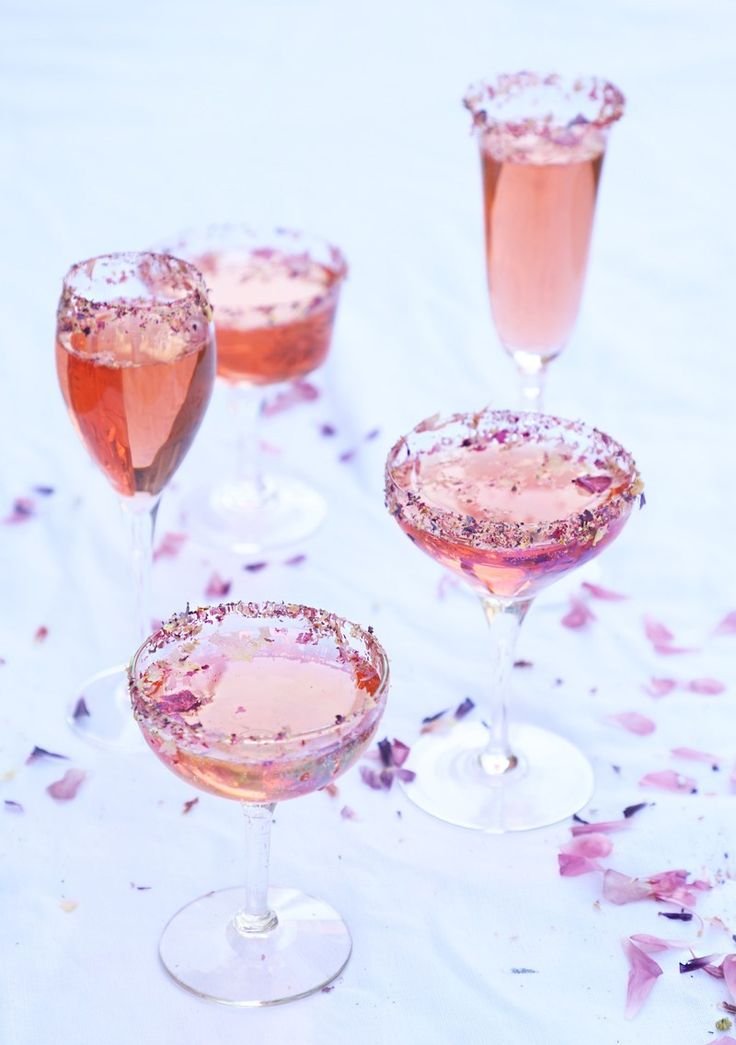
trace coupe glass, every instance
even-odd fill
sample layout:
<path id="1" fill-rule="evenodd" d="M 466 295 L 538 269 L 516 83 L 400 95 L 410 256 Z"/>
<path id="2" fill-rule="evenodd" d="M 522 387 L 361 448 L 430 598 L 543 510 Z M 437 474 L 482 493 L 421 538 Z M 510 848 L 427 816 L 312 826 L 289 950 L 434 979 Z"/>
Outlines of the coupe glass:
<path id="1" fill-rule="evenodd" d="M 374 736 L 388 692 L 388 660 L 373 633 L 323 611 L 297 605 L 231 603 L 184 613 L 163 626 L 137 651 L 130 669 L 130 690 L 135 716 L 147 742 L 164 764 L 189 784 L 222 797 L 240 801 L 245 812 L 246 846 L 243 887 L 210 892 L 184 907 L 168 922 L 161 939 L 159 956 L 177 984 L 202 997 L 239 1006 L 267 1005 L 302 997 L 322 988 L 342 971 L 351 953 L 351 937 L 345 924 L 331 905 L 293 889 L 268 889 L 269 838 L 275 803 L 323 788 L 351 767 Z"/>
<path id="2" fill-rule="evenodd" d="M 601 552 L 620 533 L 643 486 L 631 456 L 608 436 L 583 424 L 534 413 L 487 410 L 440 419 L 438 415 L 420 424 L 390 450 L 386 468 L 386 499 L 389 510 L 414 544 L 456 575 L 478 595 L 492 636 L 491 699 L 486 721 L 461 721 L 450 726 L 441 721 L 412 746 L 410 765 L 417 777 L 405 787 L 412 801 L 436 817 L 458 825 L 496 833 L 540 827 L 563 819 L 584 806 L 593 791 L 593 772 L 586 758 L 567 740 L 537 726 L 518 724 L 507 728 L 507 690 L 518 630 L 538 591 Z"/>
<path id="3" fill-rule="evenodd" d="M 472 85 L 463 102 L 470 111 L 480 148 L 483 184 L 487 278 L 494 321 L 502 345 L 515 361 L 520 375 L 523 409 L 541 409 L 547 366 L 565 347 L 578 314 L 586 271 L 599 181 L 610 126 L 624 114 L 624 97 L 614 85 L 596 78 L 572 78 L 523 72 Z"/>
<path id="4" fill-rule="evenodd" d="M 259 420 L 263 407 L 263 390 L 283 382 L 295 382 L 322 365 L 330 347 L 336 310 L 347 267 L 338 248 L 305 233 L 282 229 L 259 231 L 240 225 L 216 225 L 200 232 L 184 233 L 168 250 L 193 262 L 204 274 L 212 295 L 218 346 L 218 375 L 228 387 L 232 406 L 231 424 L 236 434 L 233 459 L 226 474 L 195 493 L 185 503 L 187 525 L 192 535 L 203 544 L 221 546 L 242 555 L 257 555 L 274 548 L 290 545 L 312 534 L 324 519 L 326 505 L 323 496 L 302 480 L 287 474 L 263 472 L 260 459 Z"/>
<path id="5" fill-rule="evenodd" d="M 91 456 L 116 491 L 130 528 L 136 591 L 136 642 L 150 632 L 150 585 L 151 553 L 156 514 L 162 490 L 182 461 L 203 418 L 213 388 L 215 372 L 214 332 L 205 284 L 199 272 L 187 262 L 169 256 L 150 253 L 120 253 L 93 258 L 73 266 L 66 275 L 58 309 L 56 335 L 56 364 L 61 390 L 75 428 Z M 107 746 L 141 746 L 129 708 L 124 666 L 101 672 L 84 682 L 70 712 L 69 722 L 81 736 Z"/>

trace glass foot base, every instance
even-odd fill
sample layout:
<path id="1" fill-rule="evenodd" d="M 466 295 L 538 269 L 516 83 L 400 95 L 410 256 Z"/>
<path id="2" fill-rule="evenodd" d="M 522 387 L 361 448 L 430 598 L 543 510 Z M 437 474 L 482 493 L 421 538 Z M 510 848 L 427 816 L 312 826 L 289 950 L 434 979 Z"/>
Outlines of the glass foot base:
<path id="1" fill-rule="evenodd" d="M 134 752 L 141 752 L 147 749 L 132 713 L 128 692 L 127 673 L 124 667 L 120 666 L 99 672 L 84 682 L 68 708 L 67 721 L 74 732 L 89 743 L 110 750 Z"/>
<path id="2" fill-rule="evenodd" d="M 321 494 L 297 478 L 284 476 L 268 476 L 263 479 L 262 487 L 257 489 L 251 484 L 233 484 L 199 492 L 184 505 L 186 524 L 194 540 L 206 546 L 216 546 L 241 555 L 255 555 L 294 545 L 313 534 L 324 520 L 328 508 Z"/>
<path id="3" fill-rule="evenodd" d="M 427 734 L 413 744 L 407 766 L 417 774 L 415 780 L 403 786 L 408 796 L 417 806 L 439 819 L 460 826 L 496 834 L 537 828 L 560 822 L 585 806 L 593 793 L 594 779 L 592 767 L 583 754 L 566 739 L 536 726 L 518 725 L 510 731 L 511 748 L 519 758 L 518 767 L 500 777 L 488 777 L 481 768 L 478 757 L 488 738 L 487 730 L 480 722 L 457 723 L 447 731 Z"/>
<path id="4" fill-rule="evenodd" d="M 352 946 L 350 933 L 338 913 L 326 903 L 295 890 L 279 888 L 269 889 L 269 905 L 278 916 L 278 926 L 269 932 L 243 935 L 234 928 L 233 917 L 243 903 L 243 888 L 231 888 L 209 893 L 191 902 L 174 915 L 163 931 L 159 948 L 160 958 L 166 970 L 181 987 L 203 998 L 235 1006 L 267 1006 L 301 998 L 321 989 L 339 975 L 350 957 Z"/>

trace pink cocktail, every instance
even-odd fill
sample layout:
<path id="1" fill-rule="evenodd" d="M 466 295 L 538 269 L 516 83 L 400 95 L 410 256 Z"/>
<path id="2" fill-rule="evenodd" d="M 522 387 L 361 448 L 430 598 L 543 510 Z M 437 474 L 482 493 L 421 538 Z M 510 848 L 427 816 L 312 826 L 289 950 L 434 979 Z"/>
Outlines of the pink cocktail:
<path id="1" fill-rule="evenodd" d="M 546 367 L 565 347 L 578 315 L 586 272 L 600 175 L 610 126 L 623 115 L 624 97 L 612 84 L 593 78 L 565 79 L 556 75 L 545 76 L 524 72 L 471 86 L 463 102 L 472 114 L 480 149 L 483 182 L 486 265 L 492 311 L 499 338 L 520 371 L 525 404 L 540 409 Z"/>
<path id="2" fill-rule="evenodd" d="M 498 832 L 541 826 L 564 818 L 586 804 L 592 788 L 592 772 L 586 759 L 568 741 L 533 726 L 517 726 L 508 737 L 506 689 L 518 629 L 538 591 L 596 555 L 618 536 L 643 488 L 635 463 L 626 450 L 604 433 L 581 424 L 539 414 L 487 410 L 424 421 L 392 448 L 386 465 L 386 499 L 389 510 L 414 544 L 456 574 L 478 594 L 495 639 L 493 708 L 489 725 L 462 722 L 451 729 L 425 735 L 411 750 L 416 779 L 406 788 L 414 801 L 438 817 L 465 826 Z"/>
<path id="3" fill-rule="evenodd" d="M 274 804 L 324 787 L 350 768 L 369 743 L 381 717 L 388 689 L 388 661 L 373 633 L 320 610 L 294 605 L 232 603 L 185 613 L 166 624 L 137 652 L 131 667 L 131 696 L 136 719 L 150 747 L 167 767 L 193 787 L 243 803 L 249 834 L 245 890 L 231 889 L 210 893 L 185 907 L 167 925 L 160 944 L 161 960 L 174 979 L 188 990 L 212 999 L 238 1005 L 263 1005 L 300 997 L 322 987 L 340 972 L 351 954 L 350 934 L 331 906 L 292 890 L 267 889 L 269 834 Z"/>

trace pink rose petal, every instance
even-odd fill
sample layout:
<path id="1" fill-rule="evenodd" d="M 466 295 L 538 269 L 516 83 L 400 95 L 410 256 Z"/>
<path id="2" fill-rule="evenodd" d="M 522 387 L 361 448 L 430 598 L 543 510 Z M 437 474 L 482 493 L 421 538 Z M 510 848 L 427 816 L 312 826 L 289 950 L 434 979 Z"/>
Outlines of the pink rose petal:
<path id="1" fill-rule="evenodd" d="M 571 482 L 590 493 L 599 493 L 605 491 L 612 484 L 612 477 L 608 475 L 588 475 L 574 478 Z"/>
<path id="2" fill-rule="evenodd" d="M 736 1001 L 736 954 L 729 954 L 724 957 L 721 967 L 723 972 L 725 984 L 729 991 L 733 1000 Z"/>
<path id="3" fill-rule="evenodd" d="M 356 819 L 356 815 L 353 809 L 349 806 L 345 804 L 340 811 L 340 814 L 343 819 L 353 820 Z"/>
<path id="4" fill-rule="evenodd" d="M 595 871 L 602 870 L 601 866 L 597 861 L 581 855 L 562 853 L 558 853 L 558 863 L 559 873 L 561 877 L 573 877 L 578 876 Z"/>
<path id="5" fill-rule="evenodd" d="M 651 678 L 648 686 L 641 687 L 651 696 L 658 698 L 665 696 L 672 692 L 676 688 L 678 684 L 676 680 L 669 678 Z"/>
<path id="6" fill-rule="evenodd" d="M 645 616 L 644 621 L 645 632 L 646 636 L 653 644 L 666 645 L 670 643 L 674 640 L 674 634 L 662 623 L 657 621 L 649 616 Z"/>
<path id="7" fill-rule="evenodd" d="M 166 532 L 153 553 L 153 561 L 155 562 L 164 557 L 173 558 L 177 556 L 188 539 L 187 535 L 183 533 L 171 532 Z"/>
<path id="8" fill-rule="evenodd" d="M 642 951 L 647 954 L 660 953 L 669 950 L 687 949 L 691 946 L 689 942 L 676 940 L 666 939 L 647 934 L 634 934 L 629 939 Z"/>
<path id="9" fill-rule="evenodd" d="M 728 613 L 719 623 L 714 630 L 714 635 L 732 635 L 736 634 L 736 610 L 735 610 Z"/>
<path id="10" fill-rule="evenodd" d="M 689 680 L 682 687 L 687 690 L 694 693 L 706 695 L 716 695 L 724 692 L 726 688 L 725 684 L 716 679 L 708 678 Z"/>
<path id="11" fill-rule="evenodd" d="M 639 786 L 646 787 L 652 787 L 680 793 L 694 793 L 698 788 L 695 780 L 671 770 L 664 770 L 647 774 L 639 780 Z"/>
<path id="12" fill-rule="evenodd" d="M 607 869 L 604 875 L 603 882 L 603 895 L 605 899 L 616 905 L 623 905 L 651 897 L 652 889 L 648 882 L 628 876 L 612 869 Z"/>
<path id="13" fill-rule="evenodd" d="M 627 939 L 623 943 L 624 950 L 629 964 L 625 1018 L 630 1019 L 636 1015 L 650 994 L 656 980 L 662 973 L 661 967 L 631 940 Z"/>
<path id="14" fill-rule="evenodd" d="M 264 404 L 262 412 L 265 417 L 271 417 L 292 408 L 298 404 L 315 400 L 321 395 L 318 388 L 306 380 L 298 380 L 292 383 L 290 387 L 274 396 L 271 400 Z"/>
<path id="15" fill-rule="evenodd" d="M 224 580 L 217 572 L 213 572 L 208 581 L 205 591 L 205 597 L 210 598 L 220 598 L 228 595 L 232 586 L 232 582 Z"/>
<path id="16" fill-rule="evenodd" d="M 626 829 L 630 827 L 628 819 L 604 822 L 582 823 L 577 823 L 572 826 L 570 830 L 574 837 L 582 836 L 589 834 L 616 831 Z"/>
<path id="17" fill-rule="evenodd" d="M 34 642 L 39 643 L 44 642 L 47 637 L 49 632 L 47 627 L 42 625 L 35 630 L 34 637 Z"/>
<path id="18" fill-rule="evenodd" d="M 649 718 L 635 711 L 624 712 L 614 715 L 608 717 L 611 722 L 618 724 L 628 731 L 637 735 L 642 736 L 648 735 L 654 732 L 656 728 L 656 724 Z"/>
<path id="19" fill-rule="evenodd" d="M 2 521 L 7 524 L 16 524 L 25 522 L 35 515 L 35 502 L 30 498 L 23 497 L 15 499 L 11 513 L 4 517 Z"/>
<path id="20" fill-rule="evenodd" d="M 722 760 L 718 756 L 692 748 L 686 747 L 671 748 L 671 754 L 676 757 L 694 761 L 704 762 L 714 767 L 718 766 Z"/>
<path id="21" fill-rule="evenodd" d="M 573 629 L 583 628 L 590 622 L 596 620 L 596 616 L 582 599 L 572 596 L 570 598 L 570 608 L 566 614 L 560 619 L 563 626 Z"/>
<path id="22" fill-rule="evenodd" d="M 606 835 L 599 833 L 591 833 L 583 836 L 576 837 L 561 846 L 561 852 L 566 854 L 594 858 L 609 856 L 613 848 L 613 843 Z"/>
<path id="23" fill-rule="evenodd" d="M 68 770 L 61 779 L 49 785 L 46 789 L 47 793 L 56 800 L 63 801 L 74 799 L 80 787 L 86 776 L 85 772 L 81 770 L 72 768 Z"/>
<path id="24" fill-rule="evenodd" d="M 628 599 L 628 596 L 589 582 L 583 581 L 581 587 L 594 598 L 606 601 L 623 601 Z"/>

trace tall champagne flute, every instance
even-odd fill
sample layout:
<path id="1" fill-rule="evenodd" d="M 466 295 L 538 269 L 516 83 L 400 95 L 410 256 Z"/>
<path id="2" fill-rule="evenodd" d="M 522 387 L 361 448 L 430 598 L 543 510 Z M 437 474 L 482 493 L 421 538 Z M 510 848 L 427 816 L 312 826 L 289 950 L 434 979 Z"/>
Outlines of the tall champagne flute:
<path id="1" fill-rule="evenodd" d="M 554 823 L 576 812 L 591 798 L 594 774 L 585 756 L 565 738 L 532 724 L 508 724 L 508 688 L 518 631 L 537 593 L 597 555 L 618 536 L 643 488 L 635 463 L 626 450 L 607 435 L 583 424 L 534 413 L 482 410 L 477 413 L 431 418 L 419 424 L 390 450 L 386 467 L 386 505 L 412 543 L 460 578 L 479 598 L 491 635 L 491 682 L 488 711 L 483 721 L 439 722 L 436 731 L 426 733 L 412 746 L 410 766 L 417 776 L 405 788 L 413 802 L 444 821 L 493 833 L 530 829 Z"/>
<path id="2" fill-rule="evenodd" d="M 585 277 L 600 175 L 610 126 L 624 114 L 624 97 L 614 85 L 598 78 L 567 78 L 523 72 L 472 85 L 464 98 L 479 143 L 483 181 L 486 265 L 491 307 L 499 340 L 516 364 L 520 377 L 523 409 L 542 409 L 547 366 L 567 344 L 578 314 Z"/>
<path id="3" fill-rule="evenodd" d="M 74 265 L 66 275 L 58 308 L 56 335 L 56 364 L 61 390 L 74 425 L 88 452 L 116 491 L 129 526 L 135 582 L 137 639 L 142 639 L 151 630 L 149 601 L 152 539 L 161 492 L 182 461 L 203 418 L 211 394 L 215 373 L 215 345 L 211 311 L 203 278 L 190 263 L 170 256 L 146 252 L 103 255 Z M 70 712 L 71 726 L 87 739 L 107 746 L 134 746 L 137 735 L 127 699 L 124 668 L 118 667 L 98 673 L 83 684 Z"/>
<path id="4" fill-rule="evenodd" d="M 135 716 L 148 744 L 165 766 L 189 784 L 214 795 L 240 802 L 246 818 L 242 887 L 211 891 L 186 905 L 166 925 L 158 948 L 163 965 L 178 984 L 196 995 L 231 1005 L 262 1006 L 302 997 L 322 988 L 343 970 L 353 948 L 349 930 L 337 912 L 327 903 L 292 888 L 268 888 L 270 832 L 275 804 L 324 788 L 353 765 L 375 734 L 388 694 L 389 665 L 385 653 L 372 632 L 319 609 L 291 604 L 240 602 L 192 610 L 173 618 L 147 640 L 135 655 L 130 668 L 130 690 Z"/>
<path id="5" fill-rule="evenodd" d="M 218 378 L 229 389 L 234 456 L 228 475 L 211 477 L 208 485 L 195 491 L 185 503 L 187 526 L 194 539 L 249 556 L 292 544 L 310 535 L 322 523 L 326 510 L 325 500 L 315 488 L 292 474 L 262 468 L 258 427 L 266 388 L 305 377 L 323 363 L 329 351 L 341 287 L 347 273 L 346 261 L 337 247 L 306 233 L 280 228 L 259 231 L 244 225 L 217 225 L 184 234 L 166 249 L 193 262 L 204 274 L 212 297 L 218 345 Z"/>

